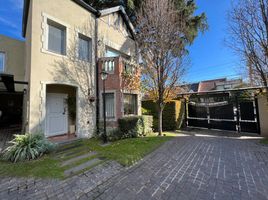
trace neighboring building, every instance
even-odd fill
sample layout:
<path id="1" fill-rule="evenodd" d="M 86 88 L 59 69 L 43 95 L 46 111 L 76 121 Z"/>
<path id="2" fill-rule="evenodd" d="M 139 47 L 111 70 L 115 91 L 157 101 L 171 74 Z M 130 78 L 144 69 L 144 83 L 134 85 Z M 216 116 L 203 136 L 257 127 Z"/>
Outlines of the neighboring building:
<path id="1" fill-rule="evenodd" d="M 192 127 L 198 127 L 212 129 L 227 130 L 241 132 L 257 133 L 264 137 L 268 137 L 268 126 L 266 122 L 268 115 L 268 107 L 265 87 L 249 87 L 240 79 L 227 80 L 225 77 L 224 79 L 219 79 L 204 81 L 197 83 L 180 86 L 184 90 L 180 93 L 178 93 L 178 97 L 185 99 L 187 112 L 186 116 L 187 126 Z"/>
<path id="2" fill-rule="evenodd" d="M 223 79 L 218 79 L 208 80 L 190 84 L 179 86 L 184 89 L 182 90 L 185 92 L 195 93 L 196 92 L 206 92 L 213 91 L 226 90 L 235 89 L 243 86 L 243 80 L 241 79 L 233 79 L 229 80 L 226 78 L 221 78 Z"/>
<path id="3" fill-rule="evenodd" d="M 234 79 L 230 80 L 225 80 L 221 82 L 217 82 L 215 83 L 216 85 L 216 90 L 226 90 L 238 88 L 243 86 L 243 82 L 242 79 Z"/>
<path id="4" fill-rule="evenodd" d="M 140 107 L 139 90 L 129 90 L 123 87 L 119 84 L 122 70 L 126 67 L 127 60 L 134 60 L 136 55 L 137 49 L 134 39 L 135 31 L 122 6 L 98 11 L 93 8 L 81 0 L 24 0 L 23 35 L 26 41 L 22 45 L 25 50 L 18 56 L 26 59 L 20 61 L 20 66 L 22 70 L 21 76 L 17 76 L 14 70 L 6 71 L 10 74 L 14 74 L 15 78 L 22 79 L 29 84 L 25 87 L 23 125 L 26 132 L 34 133 L 40 131 L 44 133 L 46 137 L 61 135 L 72 131 L 71 125 L 76 125 L 76 131 L 75 132 L 78 137 L 91 137 L 96 127 L 96 124 L 102 117 L 100 108 L 102 108 L 102 82 L 100 81 L 100 73 L 102 69 L 108 70 L 109 74 L 107 81 L 107 88 L 106 101 L 107 113 L 109 120 L 116 122 L 118 118 L 128 115 L 135 115 L 140 114 Z M 81 74 L 81 78 L 78 82 L 71 71 L 82 70 L 75 64 L 71 70 L 66 67 L 76 59 L 85 66 L 89 66 L 90 75 L 85 76 Z M 74 119 L 71 119 L 68 113 L 69 108 L 65 101 L 69 98 L 74 98 L 76 102 L 76 114 Z M 70 50 L 75 41 L 78 49 L 74 51 L 75 59 L 70 57 Z M 113 59 L 105 67 L 101 64 L 104 59 Z M 15 69 L 19 66 L 12 65 Z M 15 48 L 10 52 L 16 52 Z M 14 54 L 13 60 L 17 60 Z M 134 72 L 139 74 L 138 70 Z"/>
<path id="5" fill-rule="evenodd" d="M 12 125 L 13 129 L 15 127 L 21 128 L 22 120 L 22 107 L 23 101 L 24 85 L 20 83 L 24 80 L 25 70 L 24 64 L 25 60 L 24 53 L 25 49 L 25 45 L 24 41 L 15 40 L 6 36 L 0 35 L 0 120 L 0 127 L 4 127 Z"/>

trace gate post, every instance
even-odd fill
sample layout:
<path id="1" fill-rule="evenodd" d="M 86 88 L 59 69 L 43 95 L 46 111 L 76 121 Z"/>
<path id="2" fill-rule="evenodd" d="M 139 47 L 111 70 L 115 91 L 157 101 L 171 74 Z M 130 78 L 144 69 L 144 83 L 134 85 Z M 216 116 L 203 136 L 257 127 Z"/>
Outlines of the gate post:
<path id="1" fill-rule="evenodd" d="M 234 112 L 235 119 L 234 119 L 236 122 L 236 129 L 237 133 L 240 133 L 240 122 L 239 117 L 240 119 L 239 110 L 239 104 L 237 94 L 235 97 Z"/>
<path id="2" fill-rule="evenodd" d="M 210 120 L 210 114 L 209 107 L 208 103 L 206 103 L 207 117 L 208 125 L 208 129 L 211 129 Z"/>
<path id="3" fill-rule="evenodd" d="M 188 127 L 188 107 L 187 100 L 188 99 L 184 98 L 184 102 L 185 106 L 184 110 L 185 114 L 184 112 L 185 123 L 185 126 Z"/>

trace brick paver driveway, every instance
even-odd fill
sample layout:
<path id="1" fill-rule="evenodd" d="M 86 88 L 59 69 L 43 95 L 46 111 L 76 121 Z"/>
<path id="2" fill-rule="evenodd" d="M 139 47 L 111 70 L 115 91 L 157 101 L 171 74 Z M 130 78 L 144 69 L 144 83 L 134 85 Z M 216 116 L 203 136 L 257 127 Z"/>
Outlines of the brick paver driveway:
<path id="1" fill-rule="evenodd" d="M 93 194 L 99 194 L 96 199 L 117 199 L 123 200 L 142 199 L 146 200 L 151 199 L 170 199 L 168 200 L 179 199 L 183 200 L 192 199 L 202 199 L 206 200 L 213 199 L 231 200 L 238 199 L 244 200 L 251 199 L 268 199 L 268 148 L 260 145 L 257 140 L 228 137 L 220 137 L 200 135 L 201 136 L 185 136 L 179 137 L 167 143 L 148 157 L 138 165 L 130 169 L 102 185 L 87 195 L 89 197 Z"/>
<path id="2" fill-rule="evenodd" d="M 243 200 L 252 199 L 268 199 L 268 147 L 260 145 L 258 140 L 250 138 L 226 137 L 211 135 L 201 135 L 187 134 L 176 138 L 166 143 L 161 147 L 136 165 L 128 169 L 116 168 L 117 172 L 111 167 L 99 169 L 96 173 L 88 172 L 83 175 L 77 176 L 63 182 L 59 181 L 27 180 L 23 181 L 14 179 L 9 180 L 0 180 L 0 199 L 78 199 L 105 199 L 128 200 L 170 199 L 168 200 L 179 199 L 183 200 L 192 199 L 201 199 L 206 200 L 213 199 L 232 200 L 239 199 Z M 99 180 L 105 178 L 105 182 Z"/>

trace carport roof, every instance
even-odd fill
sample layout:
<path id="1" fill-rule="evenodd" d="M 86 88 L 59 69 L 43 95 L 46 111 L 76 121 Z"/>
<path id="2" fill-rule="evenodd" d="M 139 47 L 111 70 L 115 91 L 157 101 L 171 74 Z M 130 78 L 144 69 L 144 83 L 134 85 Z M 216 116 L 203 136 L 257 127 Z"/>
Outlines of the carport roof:
<path id="1" fill-rule="evenodd" d="M 15 92 L 15 84 L 28 84 L 27 82 L 21 81 L 14 81 L 14 75 L 8 74 L 0 74 L 0 92 L 13 92 L 11 93 Z"/>

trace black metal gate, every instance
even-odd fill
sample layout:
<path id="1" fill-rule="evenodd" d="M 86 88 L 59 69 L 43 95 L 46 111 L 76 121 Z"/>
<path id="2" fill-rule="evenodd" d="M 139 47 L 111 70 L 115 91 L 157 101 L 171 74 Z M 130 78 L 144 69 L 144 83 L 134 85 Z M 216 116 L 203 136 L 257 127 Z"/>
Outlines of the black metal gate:
<path id="1" fill-rule="evenodd" d="M 258 106 L 257 101 L 254 97 L 250 96 L 246 96 L 236 95 L 231 96 L 228 94 L 219 94 L 211 95 L 202 96 L 200 95 L 192 96 L 187 103 L 187 126 L 214 129 L 227 130 L 241 132 L 259 133 L 258 110 Z"/>

